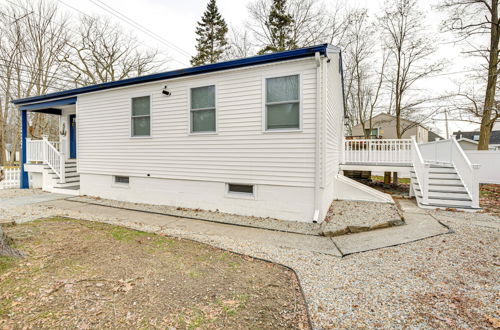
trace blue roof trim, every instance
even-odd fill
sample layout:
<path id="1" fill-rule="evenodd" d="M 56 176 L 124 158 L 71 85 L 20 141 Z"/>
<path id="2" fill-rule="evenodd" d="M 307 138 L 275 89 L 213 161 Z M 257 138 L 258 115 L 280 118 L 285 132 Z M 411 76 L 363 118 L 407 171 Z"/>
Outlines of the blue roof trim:
<path id="1" fill-rule="evenodd" d="M 30 111 L 46 109 L 52 108 L 60 106 L 76 104 L 77 100 L 77 97 L 70 97 L 72 98 L 61 99 L 53 101 L 44 102 L 26 105 L 21 106 L 18 110 L 26 110 Z"/>
<path id="2" fill-rule="evenodd" d="M 321 55 L 326 55 L 328 51 L 336 50 L 336 48 L 325 44 L 321 45 L 281 52 L 245 58 L 229 61 L 182 69 L 155 74 L 99 84 L 42 95 L 25 98 L 21 99 L 13 100 L 12 103 L 17 105 L 71 96 L 113 88 L 167 79 L 231 69 L 242 67 L 262 64 L 295 59 L 312 56 L 318 51 Z"/>

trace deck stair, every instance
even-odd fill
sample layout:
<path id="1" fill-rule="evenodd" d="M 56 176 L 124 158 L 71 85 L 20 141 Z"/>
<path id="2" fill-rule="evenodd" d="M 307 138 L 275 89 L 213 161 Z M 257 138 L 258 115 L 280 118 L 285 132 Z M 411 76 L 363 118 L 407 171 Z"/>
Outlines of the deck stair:
<path id="1" fill-rule="evenodd" d="M 429 208 L 450 208 L 466 210 L 477 210 L 477 208 L 473 207 L 473 202 L 471 197 L 467 191 L 454 166 L 450 164 L 451 165 L 430 164 L 429 168 L 428 185 L 428 198 L 427 202 L 423 202 L 423 196 L 422 191 L 415 174 L 415 170 L 410 170 L 411 178 L 411 188 L 420 207 Z"/>

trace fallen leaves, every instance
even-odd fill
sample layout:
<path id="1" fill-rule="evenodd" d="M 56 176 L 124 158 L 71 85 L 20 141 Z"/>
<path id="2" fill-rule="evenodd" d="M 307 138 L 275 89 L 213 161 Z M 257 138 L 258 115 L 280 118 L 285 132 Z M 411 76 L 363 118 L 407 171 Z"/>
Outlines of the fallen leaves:
<path id="1" fill-rule="evenodd" d="M 486 315 L 485 316 L 486 320 L 489 322 L 494 329 L 499 329 L 500 327 L 500 319 L 494 316 Z M 496 312 L 500 315 L 500 311 Z"/>

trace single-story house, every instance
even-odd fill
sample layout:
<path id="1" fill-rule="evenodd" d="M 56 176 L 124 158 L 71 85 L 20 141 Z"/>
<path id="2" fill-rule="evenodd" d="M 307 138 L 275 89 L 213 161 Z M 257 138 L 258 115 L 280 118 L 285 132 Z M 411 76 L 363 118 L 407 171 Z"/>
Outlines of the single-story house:
<path id="1" fill-rule="evenodd" d="M 458 142 L 464 150 L 477 150 L 480 132 L 478 131 L 469 131 L 465 132 L 459 131 L 453 133 Z M 500 130 L 493 130 L 490 135 L 489 148 L 491 150 L 500 150 Z"/>
<path id="2" fill-rule="evenodd" d="M 323 220 L 333 199 L 340 197 L 350 199 L 346 188 L 353 183 L 343 178 L 339 184 L 338 177 L 344 132 L 343 81 L 341 53 L 339 48 L 326 44 L 305 48 L 160 73 L 15 100 L 22 117 L 22 187 L 41 187 L 48 190 L 134 202 L 168 205 L 298 221 L 319 222 Z M 28 112 L 40 112 L 60 116 L 60 141 L 30 140 L 27 136 Z M 361 191 L 355 183 L 351 190 L 364 194 L 367 187 Z"/>
<path id="3" fill-rule="evenodd" d="M 369 121 L 366 122 L 364 131 L 361 123 L 352 127 L 351 138 L 364 138 L 368 135 L 370 138 L 381 139 L 397 139 L 396 124 L 396 117 L 386 113 L 381 113 L 372 117 L 371 131 L 369 133 Z M 405 119 L 401 119 L 401 126 L 404 131 L 401 138 L 408 139 L 415 135 L 417 142 L 421 143 L 433 141 L 437 139 L 442 139 L 439 135 L 429 129 L 414 121 Z"/>

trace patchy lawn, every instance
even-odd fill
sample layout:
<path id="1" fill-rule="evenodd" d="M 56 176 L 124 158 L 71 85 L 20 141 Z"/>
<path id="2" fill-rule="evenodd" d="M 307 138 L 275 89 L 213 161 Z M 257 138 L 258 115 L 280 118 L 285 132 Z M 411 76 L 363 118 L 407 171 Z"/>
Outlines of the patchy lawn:
<path id="1" fill-rule="evenodd" d="M 27 252 L 28 257 L 23 259 L 0 258 L 0 329 L 21 328 L 166 328 L 173 327 L 181 329 L 210 328 L 269 328 L 308 328 L 306 309 L 297 280 L 293 272 L 283 267 L 230 253 L 199 243 L 152 234 L 100 223 L 62 218 L 53 218 L 4 228 L 5 232 L 14 239 L 17 248 Z"/>
<path id="2" fill-rule="evenodd" d="M 480 190 L 480 206 L 484 208 L 485 211 L 500 216 L 500 184 L 482 184 Z"/>

